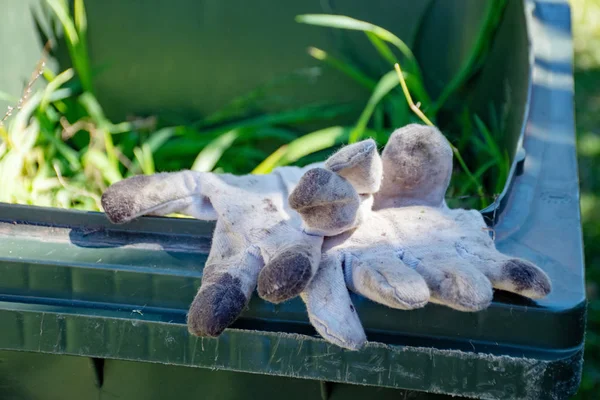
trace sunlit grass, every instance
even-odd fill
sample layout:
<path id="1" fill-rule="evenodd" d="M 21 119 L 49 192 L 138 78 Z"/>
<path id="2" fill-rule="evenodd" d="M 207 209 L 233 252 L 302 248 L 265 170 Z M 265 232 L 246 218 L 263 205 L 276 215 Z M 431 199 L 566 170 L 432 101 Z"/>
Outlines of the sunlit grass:
<path id="1" fill-rule="evenodd" d="M 476 43 L 457 74 L 438 98 L 432 98 L 425 88 L 420 66 L 409 46 L 391 32 L 369 23 L 344 16 L 324 15 L 303 15 L 296 18 L 309 29 L 346 29 L 357 35 L 365 35 L 382 59 L 389 63 L 389 72 L 381 76 L 371 76 L 343 58 L 313 47 L 309 48 L 307 56 L 321 61 L 324 68 L 333 68 L 372 94 L 365 104 L 310 104 L 269 114 L 260 113 L 259 105 L 268 97 L 271 89 L 310 78 L 314 71 L 292 71 L 286 76 L 278 77 L 231 101 L 227 106 L 201 120 L 178 126 L 161 126 L 154 117 L 115 122 L 108 119 L 94 94 L 93 77 L 87 46 L 87 24 L 84 1 L 76 0 L 71 11 L 66 0 L 45 0 L 57 24 L 61 26 L 73 67 L 55 75 L 45 67 L 34 73 L 46 82 L 43 92 L 32 94 L 28 87 L 18 105 L 27 102 L 27 110 L 13 110 L 0 127 L 0 179 L 9 183 L 0 194 L 0 201 L 15 203 L 92 210 L 100 210 L 99 197 L 109 185 L 133 175 L 180 169 L 237 173 L 267 173 L 277 166 L 306 163 L 323 159 L 341 145 L 372 137 L 383 147 L 393 129 L 420 120 L 410 111 L 392 65 L 398 62 L 403 64 L 407 86 L 423 111 L 436 123 L 437 113 L 479 68 L 506 1 L 491 2 L 481 26 Z M 440 126 L 451 142 L 456 143 L 455 152 L 458 161 L 449 192 L 453 205 L 482 208 L 489 204 L 501 190 L 508 172 L 508 159 L 502 155 L 492 137 L 498 137 L 503 132 L 492 132 L 465 105 L 450 123 L 455 127 L 449 131 Z M 342 116 L 355 118 L 354 125 L 340 126 L 330 123 Z M 312 133 L 297 127 L 308 124 L 321 127 Z M 470 157 L 461 156 L 468 148 Z"/>

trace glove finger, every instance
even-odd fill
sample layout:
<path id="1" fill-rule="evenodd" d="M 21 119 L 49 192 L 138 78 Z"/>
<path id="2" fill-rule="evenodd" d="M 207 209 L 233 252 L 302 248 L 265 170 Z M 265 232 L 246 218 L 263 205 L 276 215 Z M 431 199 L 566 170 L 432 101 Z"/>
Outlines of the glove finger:
<path id="1" fill-rule="evenodd" d="M 523 259 L 509 257 L 493 249 L 462 251 L 461 255 L 466 258 L 470 258 L 470 260 L 480 271 L 486 275 L 491 282 L 494 288 L 511 292 L 533 299 L 539 299 L 548 295 L 552 289 L 551 281 L 547 274 L 541 269 L 532 263 Z"/>
<path id="2" fill-rule="evenodd" d="M 351 350 L 358 350 L 363 347 L 366 342 L 366 335 L 349 295 L 344 279 L 341 262 L 335 255 L 325 255 L 322 260 L 317 273 L 301 296 L 306 305 L 310 321 L 317 331 L 324 339 L 341 347 Z"/>
<path id="3" fill-rule="evenodd" d="M 200 196 L 200 175 L 191 171 L 183 171 L 172 173 L 160 173 L 148 176 L 144 175 L 136 176 L 120 181 L 112 185 L 103 193 L 101 201 L 104 210 L 110 220 L 114 223 L 123 223 L 144 215 L 165 215 L 178 212 L 206 220 L 215 220 L 217 216 L 209 200 Z"/>
<path id="4" fill-rule="evenodd" d="M 456 224 L 462 227 L 462 232 L 456 235 L 462 239 L 454 245 L 458 256 L 468 261 L 489 278 L 494 288 L 511 292 L 535 299 L 543 298 L 550 293 L 552 287 L 551 282 L 547 274 L 531 262 L 522 259 L 507 256 L 499 252 L 496 248 L 494 242 L 487 231 L 485 222 L 480 212 L 473 210 L 452 210 L 453 218 Z"/>
<path id="5" fill-rule="evenodd" d="M 393 132 L 382 153 L 383 173 L 383 179 L 380 190 L 376 195 L 375 204 L 376 209 L 414 205 L 425 205 L 437 207 L 443 204 L 445 193 L 448 187 L 452 173 L 452 161 L 453 153 L 449 142 L 437 128 L 418 124 L 409 124 Z"/>
<path id="6" fill-rule="evenodd" d="M 431 302 L 444 305 L 462 311 L 478 311 L 487 308 L 492 300 L 493 292 L 490 280 L 467 261 L 448 257 L 444 259 L 427 259 L 421 260 L 416 264 L 415 269 L 425 280 L 430 290 Z"/>
<path id="7" fill-rule="evenodd" d="M 343 147 L 333 155 L 326 160 L 325 164 L 325 168 L 336 173 L 349 181 L 357 192 L 361 194 L 371 194 L 378 191 L 381 183 L 382 175 L 382 165 L 381 158 L 377 150 L 376 142 L 372 139 L 369 139 Z"/>
<path id="8" fill-rule="evenodd" d="M 549 277 L 545 272 L 531 262 L 517 258 L 510 258 L 496 265 L 494 273 L 488 275 L 494 287 L 498 289 L 516 293 L 534 299 L 539 299 L 548 295 L 552 289 L 552 285 Z"/>
<path id="9" fill-rule="evenodd" d="M 187 321 L 189 332 L 197 336 L 218 336 L 237 319 L 247 305 L 256 286 L 257 277 L 264 263 L 259 251 L 253 248 L 238 252 L 236 245 L 235 235 L 226 231 L 218 220 L 210 254 L 203 272 L 202 283 L 189 309 Z"/>
<path id="10" fill-rule="evenodd" d="M 343 267 L 347 286 L 352 291 L 378 303 L 394 308 L 407 310 L 419 308 L 425 306 L 429 300 L 430 296 L 429 288 L 421 275 L 407 266 L 393 252 L 380 254 L 373 252 L 360 254 L 358 257 L 348 254 L 344 258 Z"/>
<path id="11" fill-rule="evenodd" d="M 321 248 L 323 241 L 323 236 L 313 236 L 297 232 L 292 236 L 287 236 L 285 240 L 293 245 L 275 243 L 276 249 L 274 256 L 270 258 L 260 273 L 258 279 L 258 293 L 261 298 L 274 303 L 279 303 L 297 296 L 304 290 L 317 271 L 321 255 Z M 274 239 L 282 239 L 282 236 Z"/>
<path id="12" fill-rule="evenodd" d="M 358 194 L 349 182 L 335 173 L 321 168 L 316 168 L 308 171 L 302 176 L 298 184 L 290 195 L 288 200 L 291 208 L 297 211 L 302 218 L 305 230 L 311 234 L 325 236 L 333 236 L 352 228 L 355 224 L 361 201 Z"/>

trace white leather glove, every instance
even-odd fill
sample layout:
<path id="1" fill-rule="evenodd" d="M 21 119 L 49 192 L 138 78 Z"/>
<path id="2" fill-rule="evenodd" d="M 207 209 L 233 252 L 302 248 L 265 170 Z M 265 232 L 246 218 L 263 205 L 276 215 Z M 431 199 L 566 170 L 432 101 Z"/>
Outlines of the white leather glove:
<path id="1" fill-rule="evenodd" d="M 305 168 L 289 167 L 278 168 L 272 174 L 239 176 L 188 171 L 134 177 L 115 183 L 102 195 L 102 205 L 110 220 L 115 223 L 124 223 L 142 215 L 166 215 L 176 212 L 200 219 L 217 221 L 210 252 L 203 272 L 202 283 L 188 313 L 188 329 L 193 334 L 203 336 L 217 336 L 241 314 L 256 287 L 261 297 L 275 303 L 297 296 L 304 289 L 315 273 L 319 264 L 324 235 L 336 235 L 358 224 L 361 217 L 361 197 L 352 186 L 352 182 L 358 182 L 358 192 L 375 192 L 380 185 L 381 161 L 374 141 L 367 140 L 346 147 L 330 157 L 324 165 L 313 165 Z M 295 188 L 297 204 L 303 206 L 306 224 L 288 203 L 288 195 Z M 305 172 L 303 184 L 296 186 Z"/>
<path id="2" fill-rule="evenodd" d="M 436 128 L 413 124 L 397 130 L 392 134 L 382 154 L 383 166 L 383 179 L 381 187 L 374 197 L 373 212 L 363 211 L 362 222 L 358 227 L 334 237 L 325 238 L 323 254 L 318 273 L 301 295 L 306 304 L 311 322 L 324 338 L 348 349 L 359 349 L 366 340 L 362 326 L 356 324 L 356 315 L 346 287 L 355 292 L 376 302 L 398 309 L 412 309 L 424 306 L 429 300 L 461 311 L 477 311 L 486 308 L 491 303 L 494 288 L 510 291 L 531 298 L 545 297 L 551 290 L 550 279 L 540 268 L 525 260 L 507 256 L 497 251 L 481 214 L 475 210 L 449 209 L 444 200 L 452 171 L 452 150 L 446 139 Z M 289 203 L 294 204 L 294 192 Z"/>

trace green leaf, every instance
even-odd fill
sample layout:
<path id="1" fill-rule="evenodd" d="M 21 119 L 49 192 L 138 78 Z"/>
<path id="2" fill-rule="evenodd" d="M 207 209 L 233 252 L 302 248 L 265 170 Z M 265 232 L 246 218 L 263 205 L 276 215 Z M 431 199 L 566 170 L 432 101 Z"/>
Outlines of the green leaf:
<path id="1" fill-rule="evenodd" d="M 197 156 L 191 168 L 192 170 L 202 172 L 208 172 L 214 169 L 214 168 L 225 151 L 230 148 L 234 141 L 240 136 L 240 129 L 234 129 L 219 136 L 208 144 Z"/>

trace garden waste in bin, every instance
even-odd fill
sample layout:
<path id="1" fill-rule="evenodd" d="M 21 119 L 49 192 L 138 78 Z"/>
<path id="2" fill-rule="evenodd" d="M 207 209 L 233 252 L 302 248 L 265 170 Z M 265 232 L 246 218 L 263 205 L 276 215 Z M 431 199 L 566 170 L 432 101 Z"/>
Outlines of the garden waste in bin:
<path id="1" fill-rule="evenodd" d="M 214 225 L 187 219 L 143 218 L 122 226 L 111 225 L 103 214 L 0 204 L 0 394 L 2 398 L 60 399 L 103 398 L 156 398 L 198 396 L 205 398 L 303 397 L 332 399 L 363 395 L 391 398 L 414 391 L 413 398 L 436 398 L 445 395 L 491 399 L 566 398 L 577 390 L 581 371 L 585 317 L 585 300 L 573 113 L 572 54 L 569 5 L 564 1 L 514 1 L 509 1 L 487 61 L 471 88 L 473 99 L 510 105 L 504 137 L 496 138 L 510 154 L 513 169 L 498 202 L 483 211 L 493 222 L 500 251 L 531 260 L 548 272 L 555 288 L 549 297 L 535 302 L 497 291 L 491 308 L 475 313 L 464 313 L 431 304 L 415 311 L 397 311 L 352 297 L 370 341 L 360 352 L 345 351 L 318 338 L 308 322 L 303 304 L 297 299 L 276 306 L 254 297 L 247 311 L 219 339 L 198 338 L 187 333 L 184 316 L 198 288 Z M 454 74 L 472 40 L 468 26 L 477 25 L 484 2 L 440 1 L 403 3 L 340 1 L 322 8 L 321 2 L 199 2 L 180 0 L 168 3 L 156 0 L 149 2 L 87 1 L 91 62 L 110 64 L 94 84 L 110 116 L 160 109 L 181 109 L 185 103 L 190 113 L 208 113 L 251 85 L 309 62 L 303 55 L 304 47 L 316 43 L 325 48 L 337 48 L 343 42 L 329 31 L 302 27 L 293 21 L 296 14 L 319 12 L 340 13 L 385 26 L 414 46 L 432 88 Z M 30 31 L 17 35 L 6 28 L 35 30 L 28 7 L 36 2 L 4 2 L 1 7 L 27 16 L 30 25 L 0 27 L 3 49 L 20 41 L 24 50 L 10 71 L 29 71 L 29 56 L 39 43 Z M 365 95 L 325 72 L 319 84 L 296 93 L 299 101 L 329 98 L 355 99 Z M 361 55 L 370 53 L 361 41 L 350 47 Z M 428 15 L 418 32 L 414 22 L 428 9 Z M 383 68 L 374 60 L 370 68 Z"/>

